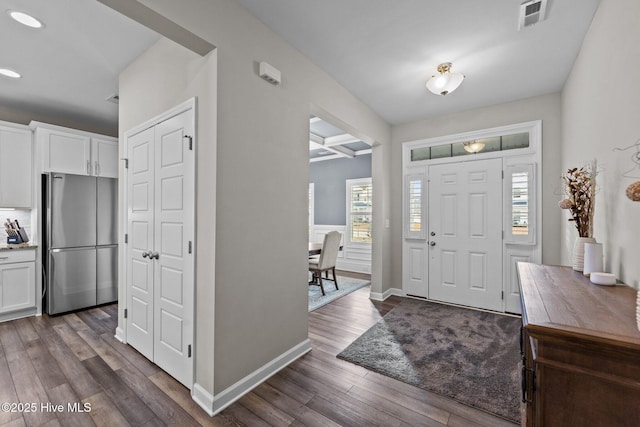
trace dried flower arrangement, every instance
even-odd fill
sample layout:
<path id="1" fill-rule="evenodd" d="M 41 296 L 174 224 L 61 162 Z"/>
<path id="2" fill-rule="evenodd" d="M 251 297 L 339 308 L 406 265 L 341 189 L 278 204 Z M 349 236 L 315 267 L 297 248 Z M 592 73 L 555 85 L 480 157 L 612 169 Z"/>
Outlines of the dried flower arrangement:
<path id="1" fill-rule="evenodd" d="M 593 217 L 595 206 L 595 182 L 596 168 L 595 163 L 587 167 L 573 168 L 569 169 L 562 177 L 565 184 L 564 193 L 566 198 L 560 201 L 558 205 L 562 209 L 570 210 L 571 216 L 569 221 L 573 221 L 578 231 L 579 237 L 593 237 Z"/>

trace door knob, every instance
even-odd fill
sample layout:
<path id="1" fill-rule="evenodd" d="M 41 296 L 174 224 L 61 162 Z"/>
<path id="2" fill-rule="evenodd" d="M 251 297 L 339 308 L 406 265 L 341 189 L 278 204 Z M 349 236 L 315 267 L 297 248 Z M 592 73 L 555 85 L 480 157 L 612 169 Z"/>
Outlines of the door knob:
<path id="1" fill-rule="evenodd" d="M 154 259 L 155 258 L 156 260 L 159 259 L 159 253 L 157 252 L 152 252 L 154 253 L 150 253 L 149 256 L 150 259 Z"/>
<path id="2" fill-rule="evenodd" d="M 430 234 L 431 236 L 435 236 L 436 234 L 433 230 Z"/>
<path id="3" fill-rule="evenodd" d="M 434 241 L 432 241 L 428 244 L 433 247 L 434 246 L 436 245 L 436 242 Z"/>
<path id="4" fill-rule="evenodd" d="M 151 258 L 151 252 L 149 251 L 145 251 L 141 253 L 143 258 L 147 258 L 147 257 Z"/>

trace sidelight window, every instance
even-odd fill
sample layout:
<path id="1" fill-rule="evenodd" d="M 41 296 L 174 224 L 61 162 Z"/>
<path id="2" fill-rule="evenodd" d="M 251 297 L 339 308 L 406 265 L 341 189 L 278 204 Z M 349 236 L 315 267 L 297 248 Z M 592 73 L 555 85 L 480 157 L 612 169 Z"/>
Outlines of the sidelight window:
<path id="1" fill-rule="evenodd" d="M 372 240 L 371 234 L 372 226 L 372 185 L 371 178 L 347 180 L 347 231 L 350 243 L 370 244 Z"/>
<path id="2" fill-rule="evenodd" d="M 535 236 L 533 232 L 534 224 L 533 218 L 535 214 L 534 205 L 535 200 L 533 183 L 534 165 L 530 164 L 507 166 L 505 173 L 506 182 L 505 183 L 505 195 L 510 202 L 507 206 L 508 211 L 506 217 L 509 222 L 505 227 L 507 231 L 506 239 L 507 243 L 535 244 Z"/>

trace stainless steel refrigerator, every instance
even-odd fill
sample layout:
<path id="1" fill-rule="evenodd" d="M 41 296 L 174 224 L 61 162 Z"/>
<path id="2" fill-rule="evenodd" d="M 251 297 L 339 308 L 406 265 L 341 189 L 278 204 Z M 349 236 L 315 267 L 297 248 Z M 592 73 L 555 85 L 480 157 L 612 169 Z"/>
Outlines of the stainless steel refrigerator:
<path id="1" fill-rule="evenodd" d="M 43 263 L 45 267 L 45 279 L 46 287 L 44 295 L 46 311 L 50 314 L 61 313 L 117 301 L 117 179 L 56 173 L 43 175 L 43 204 L 46 208 L 44 215 L 44 240 Z"/>

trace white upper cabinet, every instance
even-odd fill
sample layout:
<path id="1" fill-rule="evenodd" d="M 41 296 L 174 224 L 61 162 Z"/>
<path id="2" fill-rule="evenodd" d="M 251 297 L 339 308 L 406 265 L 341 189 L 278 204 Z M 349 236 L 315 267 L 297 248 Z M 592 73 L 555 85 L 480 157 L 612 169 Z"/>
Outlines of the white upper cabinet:
<path id="1" fill-rule="evenodd" d="M 28 127 L 0 122 L 0 208 L 30 208 L 32 204 L 32 134 Z"/>
<path id="2" fill-rule="evenodd" d="M 32 122 L 31 127 L 35 129 L 36 140 L 42 151 L 42 172 L 55 172 L 108 177 L 118 177 L 118 140 L 114 138 L 36 122 Z"/>
<path id="3" fill-rule="evenodd" d="M 85 136 L 48 129 L 38 128 L 36 131 L 36 137 L 39 144 L 42 144 L 43 151 L 43 170 L 64 173 L 87 175 L 91 175 L 91 144 L 89 136 Z"/>
<path id="4" fill-rule="evenodd" d="M 93 174 L 97 176 L 118 178 L 118 144 L 117 140 L 100 138 L 91 138 L 91 149 L 93 164 Z"/>

